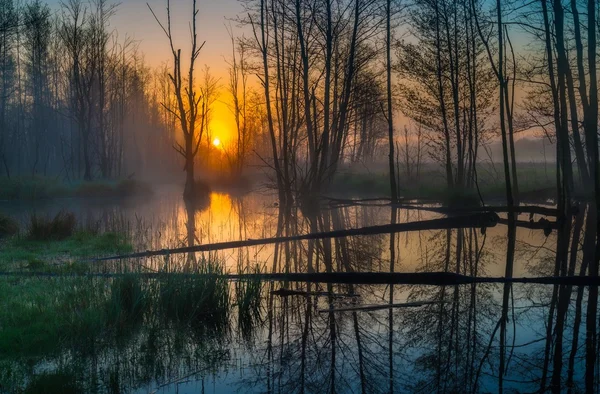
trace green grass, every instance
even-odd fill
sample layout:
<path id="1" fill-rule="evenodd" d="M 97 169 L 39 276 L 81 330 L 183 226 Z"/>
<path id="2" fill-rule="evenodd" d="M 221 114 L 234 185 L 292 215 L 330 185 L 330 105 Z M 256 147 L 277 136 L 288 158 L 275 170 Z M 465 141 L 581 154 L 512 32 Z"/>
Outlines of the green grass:
<path id="1" fill-rule="evenodd" d="M 111 335 L 123 335 L 144 321 L 159 321 L 194 328 L 196 332 L 221 333 L 228 324 L 231 304 L 229 293 L 229 281 L 216 275 L 223 273 L 219 263 L 203 262 L 196 271 L 200 276 L 193 277 L 174 274 L 158 279 L 144 279 L 134 273 L 114 278 L 89 277 L 11 278 L 0 278 L 0 359 L 27 357 L 47 357 L 73 347 L 84 347 L 91 341 L 95 342 Z"/>
<path id="2" fill-rule="evenodd" d="M 22 268 L 40 271 L 45 270 L 52 265 L 58 265 L 64 268 L 75 268 L 72 264 L 78 259 L 104 255 L 125 253 L 131 252 L 133 248 L 124 235 L 111 232 L 99 234 L 86 231 L 76 231 L 69 237 L 59 240 L 53 240 L 45 241 L 28 237 L 16 236 L 0 241 L 0 268 Z"/>
<path id="3" fill-rule="evenodd" d="M 202 259 L 190 269 L 181 270 L 184 273 L 198 276 L 185 276 L 167 275 L 161 279 L 157 291 L 158 302 L 161 308 L 161 314 L 171 321 L 188 323 L 196 326 L 199 321 L 204 326 L 209 326 L 214 329 L 222 328 L 228 321 L 230 304 L 228 280 L 219 276 L 224 273 L 221 262 Z"/>
<path id="4" fill-rule="evenodd" d="M 238 312 L 238 324 L 239 330 L 244 338 L 249 339 L 256 324 L 260 321 L 262 293 L 263 282 L 259 279 L 255 278 L 249 279 L 242 279 L 235 282 L 235 302 Z M 260 274 L 260 269 L 257 265 L 251 274 Z"/>
<path id="5" fill-rule="evenodd" d="M 46 280 L 34 278 L 21 278 L 17 279 L 0 279 L 0 352 L 0 358 L 25 356 L 29 357 L 54 355 L 65 347 L 72 345 L 84 338 L 91 338 L 99 335 L 107 326 L 103 311 L 106 297 L 104 286 L 99 282 L 78 278 L 54 278 Z"/>
<path id="6" fill-rule="evenodd" d="M 178 268 L 158 278 L 145 278 L 135 272 L 130 272 L 118 277 L 83 277 L 61 276 L 43 278 L 37 277 L 0 277 L 0 391 L 7 388 L 11 392 L 43 392 L 54 393 L 87 392 L 96 383 L 87 381 L 80 369 L 82 357 L 114 350 L 127 357 L 129 346 L 135 346 L 140 340 L 156 350 L 149 350 L 153 355 L 161 345 L 160 336 L 171 335 L 174 349 L 184 351 L 188 342 L 198 344 L 193 356 L 205 357 L 203 351 L 212 358 L 226 354 L 219 348 L 214 350 L 214 344 L 220 344 L 228 337 L 232 311 L 237 307 L 240 313 L 249 315 L 252 323 L 245 326 L 245 332 L 250 333 L 255 322 L 261 321 L 252 314 L 260 313 L 261 281 L 250 281 L 236 287 L 236 294 L 231 290 L 234 285 L 220 276 L 224 272 L 222 262 L 201 260 L 192 268 Z M 111 369 L 109 376 L 103 376 L 113 387 L 118 387 L 118 380 Z M 208 358 L 204 361 L 210 366 L 216 362 Z M 145 360 L 131 359 L 136 366 Z M 50 369 L 36 367 L 49 365 Z M 191 357 L 187 353 L 179 357 Z"/>
<path id="7" fill-rule="evenodd" d="M 151 187 L 146 183 L 130 179 L 118 180 L 107 180 L 67 182 L 60 179 L 41 177 L 17 177 L 10 178 L 2 177 L 0 180 L 0 200 L 36 200 L 67 197 L 81 197 L 122 198 L 139 195 L 148 195 L 152 193 Z"/>

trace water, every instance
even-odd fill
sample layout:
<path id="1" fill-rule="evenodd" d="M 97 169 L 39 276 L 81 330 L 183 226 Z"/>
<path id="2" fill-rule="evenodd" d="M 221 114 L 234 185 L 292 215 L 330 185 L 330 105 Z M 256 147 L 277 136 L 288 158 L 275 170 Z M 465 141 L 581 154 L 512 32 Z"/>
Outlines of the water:
<path id="1" fill-rule="evenodd" d="M 123 335 L 91 338 L 88 344 L 37 360 L 15 360 L 12 366 L 25 386 L 29 378 L 44 371 L 66 371 L 75 376 L 85 392 L 176 393 L 281 393 L 498 392 L 502 352 L 504 356 L 503 389 L 507 392 L 532 392 L 540 389 L 541 377 L 546 376 L 548 388 L 556 360 L 552 359 L 557 337 L 554 286 L 485 284 L 430 286 L 262 282 L 259 308 L 249 317 L 233 301 L 225 322 L 207 325 L 200 320 L 184 327 L 169 324 L 147 313 L 141 323 Z M 120 203 L 62 200 L 34 207 L 37 212 L 51 214 L 65 208 L 77 213 L 81 225 L 128 232 L 137 251 L 307 233 L 312 230 L 343 229 L 390 223 L 391 209 L 385 206 L 350 206 L 336 209 L 323 203 L 317 213 L 294 208 L 282 214 L 273 195 L 256 193 L 238 197 L 215 193 L 206 201 L 191 207 L 183 202 L 178 189 L 163 189 L 150 199 Z M 222 262 L 227 273 L 246 273 L 258 265 L 262 272 L 305 272 L 311 267 L 316 272 L 434 272 L 447 271 L 473 276 L 504 277 L 507 258 L 507 226 L 500 224 L 485 231 L 474 229 L 435 230 L 343 238 L 322 242 L 301 241 L 190 255 L 170 256 L 169 264 L 200 263 L 203 258 Z M 584 391 L 587 289 L 572 288 L 566 311 L 563 334 L 562 392 L 567 390 L 567 380 L 572 376 L 574 392 Z M 513 274 L 517 277 L 553 275 L 557 249 L 556 230 L 546 237 L 542 230 L 517 228 Z M 94 269 L 103 272 L 119 269 L 155 272 L 165 266 L 164 256 L 97 264 Z M 445 215 L 424 210 L 398 210 L 398 222 L 434 219 Z M 427 300 L 426 306 L 363 310 L 336 311 L 340 308 L 413 302 Z M 0 209 L 9 209 L 24 221 L 32 209 L 30 205 L 4 205 Z M 284 297 L 271 293 L 283 287 L 305 293 Z M 237 282 L 229 282 L 229 294 L 234 300 Z M 549 310 L 554 311 L 548 341 Z M 578 274 L 581 260 L 578 256 L 574 270 Z M 505 336 L 505 345 L 501 347 L 500 332 Z M 503 312 L 508 318 L 505 325 L 501 324 Z M 576 314 L 583 318 L 575 325 Z"/>

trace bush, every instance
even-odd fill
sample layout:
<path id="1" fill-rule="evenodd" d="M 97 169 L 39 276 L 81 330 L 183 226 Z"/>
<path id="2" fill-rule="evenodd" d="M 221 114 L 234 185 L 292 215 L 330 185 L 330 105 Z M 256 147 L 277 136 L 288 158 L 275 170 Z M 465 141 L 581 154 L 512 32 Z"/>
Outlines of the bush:
<path id="1" fill-rule="evenodd" d="M 18 233 L 19 229 L 17 222 L 13 219 L 7 216 L 0 214 L 0 238 L 13 235 L 17 233 Z"/>
<path id="2" fill-rule="evenodd" d="M 69 212 L 60 211 L 52 220 L 45 216 L 40 216 L 33 214 L 30 219 L 30 225 L 28 231 L 28 239 L 39 241 L 58 240 L 63 240 L 73 235 L 76 225 L 76 219 L 74 214 Z"/>

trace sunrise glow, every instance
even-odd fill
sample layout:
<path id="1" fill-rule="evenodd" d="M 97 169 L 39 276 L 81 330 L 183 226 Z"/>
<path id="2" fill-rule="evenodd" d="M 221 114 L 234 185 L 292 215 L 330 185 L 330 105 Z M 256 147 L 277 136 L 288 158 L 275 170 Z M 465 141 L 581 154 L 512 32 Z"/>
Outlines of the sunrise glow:
<path id="1" fill-rule="evenodd" d="M 221 142 L 219 138 L 215 138 L 212 143 L 214 143 L 212 144 L 216 147 L 219 147 L 221 144 Z"/>

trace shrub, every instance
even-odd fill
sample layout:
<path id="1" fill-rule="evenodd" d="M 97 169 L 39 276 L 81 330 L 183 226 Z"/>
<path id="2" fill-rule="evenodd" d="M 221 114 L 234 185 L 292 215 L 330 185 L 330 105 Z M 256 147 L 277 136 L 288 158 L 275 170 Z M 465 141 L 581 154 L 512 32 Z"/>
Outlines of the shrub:
<path id="1" fill-rule="evenodd" d="M 0 238 L 13 235 L 17 233 L 18 233 L 19 229 L 17 222 L 13 219 L 7 216 L 0 214 Z"/>
<path id="2" fill-rule="evenodd" d="M 76 225 L 76 219 L 74 214 L 70 212 L 61 211 L 52 219 L 50 219 L 46 216 L 38 216 L 37 214 L 33 214 L 30 219 L 30 225 L 28 231 L 28 239 L 39 241 L 58 240 L 62 240 L 73 235 Z"/>

